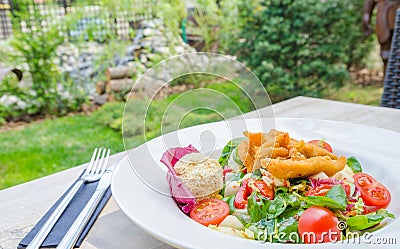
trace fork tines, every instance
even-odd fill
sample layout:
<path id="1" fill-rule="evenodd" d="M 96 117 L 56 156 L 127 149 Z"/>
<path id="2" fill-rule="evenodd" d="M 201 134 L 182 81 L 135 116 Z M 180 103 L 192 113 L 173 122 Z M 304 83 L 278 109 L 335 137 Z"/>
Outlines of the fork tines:
<path id="1" fill-rule="evenodd" d="M 91 159 L 87 169 L 85 173 L 88 174 L 96 174 L 103 173 L 105 170 L 108 163 L 108 159 L 110 154 L 110 149 L 102 148 L 95 148 Z"/>

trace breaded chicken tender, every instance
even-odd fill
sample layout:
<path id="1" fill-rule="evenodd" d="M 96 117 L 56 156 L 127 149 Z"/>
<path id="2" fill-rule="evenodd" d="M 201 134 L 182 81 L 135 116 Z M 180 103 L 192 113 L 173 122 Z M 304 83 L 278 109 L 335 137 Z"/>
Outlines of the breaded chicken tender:
<path id="1" fill-rule="evenodd" d="M 333 160 L 327 156 L 318 156 L 301 160 L 287 159 L 283 160 L 275 159 L 265 159 L 261 160 L 262 167 L 265 168 L 273 175 L 280 178 L 299 178 L 308 176 L 316 174 L 320 172 L 325 172 L 328 176 L 332 176 L 343 169 L 346 164 L 346 157 L 343 156 L 338 158 L 337 160 Z"/>
<path id="2" fill-rule="evenodd" d="M 302 140 L 291 139 L 288 133 L 272 129 L 268 134 L 264 133 L 257 133 L 243 132 L 248 139 L 242 141 L 238 147 L 238 154 L 243 163 L 247 167 L 247 172 L 251 172 L 262 167 L 270 171 L 270 173 L 279 178 L 296 178 L 309 176 L 324 171 L 327 175 L 331 176 L 343 169 L 346 164 L 346 158 L 337 156 L 314 144 L 306 143 Z"/>
<path id="3" fill-rule="evenodd" d="M 284 148 L 290 144 L 290 138 L 288 133 L 283 132 L 272 129 L 268 134 L 264 133 L 251 133 L 247 131 L 243 133 L 248 139 L 242 141 L 238 146 L 238 153 L 239 157 L 243 163 L 246 167 L 248 172 L 261 168 L 261 159 L 267 158 L 271 158 L 286 157 L 289 153 L 288 149 Z"/>

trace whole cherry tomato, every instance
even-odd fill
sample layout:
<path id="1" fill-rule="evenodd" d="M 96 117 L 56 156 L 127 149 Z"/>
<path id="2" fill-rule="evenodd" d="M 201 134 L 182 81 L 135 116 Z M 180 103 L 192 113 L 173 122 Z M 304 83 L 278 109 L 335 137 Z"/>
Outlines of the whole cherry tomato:
<path id="1" fill-rule="evenodd" d="M 336 242 L 340 240 L 341 236 L 341 231 L 338 227 L 338 219 L 331 210 L 324 207 L 318 206 L 312 206 L 305 210 L 301 215 L 299 219 L 298 226 L 298 230 L 300 235 L 304 242 L 308 244 L 315 243 L 332 242 Z"/>

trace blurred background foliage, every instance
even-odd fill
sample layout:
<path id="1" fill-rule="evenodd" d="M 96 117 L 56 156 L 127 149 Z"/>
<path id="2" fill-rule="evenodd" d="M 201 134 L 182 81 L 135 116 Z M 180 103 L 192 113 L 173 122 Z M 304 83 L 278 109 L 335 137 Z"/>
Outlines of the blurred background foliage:
<path id="1" fill-rule="evenodd" d="M 89 83 L 62 73 L 59 67 L 57 51 L 61 46 L 68 46 L 79 54 L 86 50 L 91 43 L 97 43 L 103 46 L 97 53 L 92 63 L 96 72 L 103 72 L 106 68 L 116 66 L 115 58 L 122 57 L 137 35 L 136 23 L 133 19 L 123 40 L 117 30 L 115 17 L 122 14 L 133 17 L 138 15 L 148 19 L 160 19 L 168 33 L 167 39 L 172 54 L 154 54 L 152 66 L 174 54 L 174 46 L 183 40 L 200 51 L 232 55 L 251 69 L 260 79 L 274 102 L 300 95 L 377 105 L 381 94 L 381 85 L 364 87 L 364 83 L 354 84 L 354 72 L 362 68 L 376 68 L 377 55 L 370 56 L 376 49 L 375 37 L 364 38 L 361 29 L 361 24 L 363 0 L 199 0 L 195 1 L 175 0 L 148 1 L 112 0 L 84 0 L 71 2 L 63 19 L 55 18 L 52 12 L 44 13 L 41 7 L 32 0 L 13 0 L 13 38 L 0 42 L 0 64 L 20 67 L 24 72 L 25 80 L 21 83 L 10 75 L 0 83 L 0 98 L 8 100 L 13 97 L 13 104 L 5 106 L 0 102 L 0 121 L 6 128 L 0 129 L 0 161 L 0 189 L 7 187 L 86 162 L 94 147 L 101 145 L 112 147 L 114 153 L 124 150 L 121 135 L 125 95 L 116 96 L 100 107 L 91 102 L 86 87 Z M 188 76 L 171 80 L 170 87 L 185 86 L 189 89 L 198 88 L 213 89 L 227 94 L 244 113 L 253 110 L 251 103 L 231 82 L 202 75 Z M 124 132 L 137 139 L 137 146 L 146 139 L 140 134 L 145 130 L 147 140 L 161 134 L 161 118 L 164 111 L 180 93 L 173 92 L 168 96 L 151 102 L 145 126 L 141 119 L 133 127 L 124 127 Z M 168 131 L 208 122 L 218 121 L 222 118 L 212 111 L 197 110 L 180 119 L 178 127 L 175 122 L 165 123 Z M 137 115 L 146 111 L 146 98 L 130 99 L 135 102 Z M 46 121 L 9 128 L 9 121 L 30 122 L 38 118 Z M 105 73 L 98 73 L 92 82 L 105 80 Z M 140 77 L 147 68 L 139 67 L 134 78 Z M 99 6 L 95 13 L 88 11 L 88 6 Z M 59 4 L 59 1 L 46 0 L 46 5 Z M 220 106 L 221 110 L 229 111 L 230 106 Z M 203 101 L 202 96 L 189 102 Z M 135 63 L 142 64 L 137 57 Z"/>

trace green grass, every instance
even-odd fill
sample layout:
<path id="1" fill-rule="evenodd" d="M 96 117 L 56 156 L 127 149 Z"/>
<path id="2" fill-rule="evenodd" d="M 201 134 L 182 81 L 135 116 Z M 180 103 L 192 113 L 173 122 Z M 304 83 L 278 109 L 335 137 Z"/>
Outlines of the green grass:
<path id="1" fill-rule="evenodd" d="M 95 112 L 88 116 L 82 115 L 69 116 L 53 120 L 47 120 L 30 124 L 20 130 L 0 133 L 0 189 L 2 189 L 22 183 L 88 162 L 95 147 L 103 146 L 112 149 L 113 154 L 124 150 L 121 132 L 122 116 L 125 103 L 118 103 L 108 103 Z M 173 102 L 177 105 L 166 117 L 169 121 L 164 128 L 169 131 L 194 125 L 220 120 L 222 118 L 214 112 L 206 109 L 197 110 L 181 117 L 176 113 L 185 110 L 189 107 L 204 104 L 216 109 L 230 117 L 238 114 L 231 111 L 233 103 L 216 101 L 212 103 L 206 92 L 198 92 L 194 95 L 188 95 L 187 97 L 178 99 L 179 94 L 174 94 L 165 99 L 153 102 L 148 116 L 147 137 L 152 138 L 161 134 L 161 117 L 166 107 Z M 129 148 L 136 146 L 143 142 L 142 129 L 143 119 L 140 118 L 145 110 L 145 101 L 137 99 L 132 107 L 130 114 L 138 119 L 133 121 L 131 127 L 127 127 L 131 132 L 128 142 Z M 225 93 L 236 103 L 241 111 L 246 112 L 252 110 L 251 103 L 239 89 L 230 83 L 209 84 L 208 88 Z"/>
<path id="2" fill-rule="evenodd" d="M 108 148 L 112 148 L 112 154 L 123 150 L 123 145 L 121 135 L 115 132 L 109 127 L 98 125 L 94 119 L 89 116 L 77 115 L 51 120 L 47 120 L 43 122 L 31 124 L 21 130 L 0 133 L 0 190 L 12 186 L 84 163 L 90 160 L 91 154 L 96 146 L 103 146 Z"/>
<path id="3" fill-rule="evenodd" d="M 331 92 L 327 98 L 330 99 L 339 101 L 356 103 L 370 105 L 379 106 L 383 90 L 383 87 L 373 86 L 364 86 L 364 87 L 357 85 L 350 84 L 343 87 L 336 92 Z"/>

